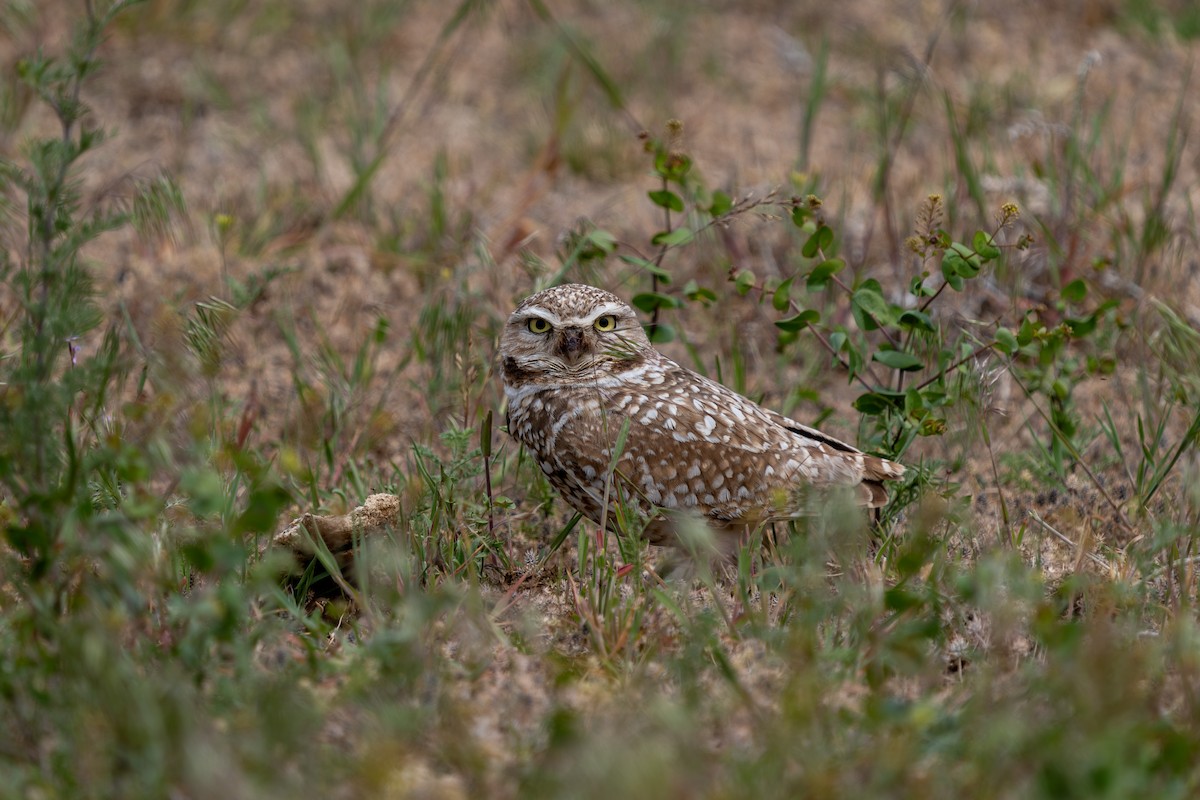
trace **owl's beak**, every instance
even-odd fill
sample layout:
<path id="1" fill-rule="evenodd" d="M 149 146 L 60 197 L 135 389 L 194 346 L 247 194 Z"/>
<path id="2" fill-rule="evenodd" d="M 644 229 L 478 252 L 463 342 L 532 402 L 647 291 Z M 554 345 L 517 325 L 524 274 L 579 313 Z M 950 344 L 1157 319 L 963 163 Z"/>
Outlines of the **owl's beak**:
<path id="1" fill-rule="evenodd" d="M 565 358 L 572 362 L 577 361 L 580 357 L 584 350 L 584 337 L 582 329 L 575 327 L 567 327 L 561 331 L 558 341 L 558 352 Z"/>

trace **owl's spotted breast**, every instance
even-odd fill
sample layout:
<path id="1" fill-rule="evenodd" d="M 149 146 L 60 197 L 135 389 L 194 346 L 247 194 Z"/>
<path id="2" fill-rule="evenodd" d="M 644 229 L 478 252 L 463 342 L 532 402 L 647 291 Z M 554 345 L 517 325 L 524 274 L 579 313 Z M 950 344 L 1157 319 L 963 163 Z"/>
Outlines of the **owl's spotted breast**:
<path id="1" fill-rule="evenodd" d="M 669 538 L 671 512 L 695 512 L 717 528 L 738 531 L 765 521 L 805 513 L 805 488 L 854 487 L 863 505 L 880 506 L 888 499 L 881 482 L 901 477 L 903 466 L 862 453 L 851 446 L 762 407 L 723 386 L 676 364 L 651 347 L 632 310 L 613 295 L 590 286 L 567 285 L 536 294 L 522 303 L 509 319 L 501 341 L 501 366 L 508 403 L 509 432 L 531 450 L 553 486 L 574 507 L 597 523 L 620 502 L 633 505 L 650 515 L 666 510 L 665 523 L 650 526 L 652 540 Z M 614 451 L 623 428 L 628 429 L 614 463 Z M 563 357 L 564 336 L 570 344 L 571 359 Z"/>

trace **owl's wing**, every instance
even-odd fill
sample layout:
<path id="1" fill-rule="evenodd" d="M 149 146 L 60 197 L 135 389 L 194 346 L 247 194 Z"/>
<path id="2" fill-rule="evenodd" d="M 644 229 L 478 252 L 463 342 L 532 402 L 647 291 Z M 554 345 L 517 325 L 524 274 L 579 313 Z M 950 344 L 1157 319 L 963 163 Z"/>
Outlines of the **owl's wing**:
<path id="1" fill-rule="evenodd" d="M 864 481 L 879 481 L 896 480 L 903 476 L 905 469 L 903 465 L 875 456 L 866 455 L 856 448 L 832 437 L 818 430 L 802 424 L 769 410 L 765 410 L 768 416 L 774 419 L 776 423 L 831 454 L 838 453 L 861 457 Z"/>
<path id="2" fill-rule="evenodd" d="M 780 513 L 787 517 L 790 503 L 803 486 L 827 487 L 838 486 L 855 487 L 863 505 L 877 506 L 886 502 L 886 493 L 877 482 L 891 476 L 882 459 L 864 455 L 852 447 L 767 410 L 727 388 L 667 361 L 668 366 L 646 386 L 616 389 L 606 404 L 609 411 L 629 420 L 630 431 L 617 467 L 627 482 L 650 503 L 667 508 L 694 508 L 715 521 L 753 523 Z"/>
<path id="3" fill-rule="evenodd" d="M 837 480 L 844 472 L 837 462 L 843 462 L 851 467 L 850 475 L 858 480 L 875 482 L 899 479 L 904 474 L 905 466 L 879 457 L 867 455 L 853 446 L 814 428 L 805 425 L 759 405 L 723 386 L 702 376 L 696 375 L 697 379 L 707 384 L 715 399 L 719 399 L 720 404 L 740 408 L 744 414 L 747 408 L 751 409 L 757 422 L 761 422 L 768 431 L 777 432 L 800 449 L 809 449 L 834 479 L 828 482 L 835 484 L 858 482 Z M 886 492 L 882 500 L 886 503 Z"/>

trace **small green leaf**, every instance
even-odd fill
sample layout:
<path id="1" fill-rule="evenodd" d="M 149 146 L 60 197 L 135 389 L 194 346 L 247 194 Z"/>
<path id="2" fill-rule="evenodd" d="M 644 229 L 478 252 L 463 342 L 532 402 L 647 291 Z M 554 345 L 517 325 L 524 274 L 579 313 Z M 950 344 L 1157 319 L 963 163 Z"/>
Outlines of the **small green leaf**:
<path id="1" fill-rule="evenodd" d="M 953 242 L 946 252 L 946 258 L 955 258 L 955 273 L 965 278 L 973 278 L 978 274 L 982 266 L 983 260 L 973 249 L 959 242 Z"/>
<path id="2" fill-rule="evenodd" d="M 682 212 L 684 208 L 683 200 L 675 193 L 669 190 L 664 189 L 662 190 L 655 190 L 648 192 L 649 198 L 657 205 L 672 211 Z"/>
<path id="3" fill-rule="evenodd" d="M 1031 343 L 1042 329 L 1044 328 L 1030 316 L 1026 316 L 1023 321 L 1017 333 L 1017 339 L 1019 346 L 1025 346 Z"/>
<path id="4" fill-rule="evenodd" d="M 677 246 L 686 244 L 694 239 L 694 233 L 690 228 L 683 226 L 669 231 L 663 231 L 656 234 L 652 239 L 653 245 L 666 246 Z"/>
<path id="5" fill-rule="evenodd" d="M 881 294 L 876 282 L 866 282 L 856 290 L 852 296 L 852 305 L 871 317 L 880 325 L 888 325 L 892 320 L 892 309 Z"/>
<path id="6" fill-rule="evenodd" d="M 820 246 L 822 250 L 827 251 L 832 247 L 834 236 L 834 232 L 832 228 L 827 226 L 822 226 L 818 232 Z"/>
<path id="7" fill-rule="evenodd" d="M 773 294 L 772 303 L 776 311 L 782 312 L 788 309 L 790 302 L 790 289 L 794 278 L 788 278 L 780 284 Z"/>
<path id="8" fill-rule="evenodd" d="M 922 330 L 928 332 L 935 332 L 936 328 L 928 314 L 924 312 L 916 310 L 906 310 L 900 316 L 897 323 L 905 328 Z"/>
<path id="9" fill-rule="evenodd" d="M 793 207 L 791 216 L 793 224 L 797 227 L 803 229 L 808 222 L 812 212 L 807 206 L 800 205 Z"/>
<path id="10" fill-rule="evenodd" d="M 695 280 L 691 280 L 683 287 L 683 292 L 689 301 L 697 301 L 706 306 L 717 301 L 717 296 L 715 292 L 708 288 L 700 286 Z"/>
<path id="11" fill-rule="evenodd" d="M 808 236 L 802 247 L 802 255 L 807 258 L 812 258 L 816 257 L 819 245 L 818 233 L 821 229 L 819 228 Z"/>
<path id="12" fill-rule="evenodd" d="M 660 280 L 665 283 L 669 283 L 671 277 L 668 272 L 653 262 L 643 258 L 629 255 L 620 255 L 618 257 L 621 261 L 646 271 Z"/>
<path id="13" fill-rule="evenodd" d="M 832 276 L 838 273 L 844 268 L 845 264 L 842 259 L 836 258 L 826 260 L 817 265 L 809 274 L 807 278 L 807 289 L 811 291 L 825 288 L 828 284 Z"/>
<path id="14" fill-rule="evenodd" d="M 834 352 L 841 352 L 848 341 L 848 335 L 843 331 L 835 331 L 829 335 L 829 342 L 831 347 Z"/>
<path id="15" fill-rule="evenodd" d="M 851 343 L 844 350 L 849 375 L 847 376 L 851 381 L 862 372 L 865 362 L 861 351 Z"/>
<path id="16" fill-rule="evenodd" d="M 924 398 L 919 390 L 915 388 L 910 388 L 905 393 L 905 412 L 910 418 L 917 419 L 923 418 L 928 412 Z"/>
<path id="17" fill-rule="evenodd" d="M 616 249 L 616 239 L 610 232 L 599 229 L 589 231 L 585 238 L 587 241 L 607 255 Z"/>
<path id="18" fill-rule="evenodd" d="M 631 301 L 633 306 L 646 313 L 650 313 L 657 309 L 663 308 L 670 309 L 677 308 L 682 305 L 681 301 L 674 297 L 661 293 L 648 292 L 638 294 L 633 297 Z"/>
<path id="19" fill-rule="evenodd" d="M 812 309 L 808 309 L 788 318 L 775 321 L 775 325 L 782 330 L 790 332 L 794 332 L 799 331 L 820 320 L 820 313 Z"/>
<path id="20" fill-rule="evenodd" d="M 756 283 L 756 277 L 752 271 L 743 269 L 738 272 L 735 277 L 735 288 L 740 296 L 745 296 Z"/>
<path id="21" fill-rule="evenodd" d="M 1000 248 L 996 247 L 991 236 L 984 231 L 980 230 L 975 233 L 972 244 L 974 251 L 986 261 L 990 261 L 998 258 L 1001 254 Z"/>
<path id="22" fill-rule="evenodd" d="M 1007 355 L 1011 355 L 1015 353 L 1019 347 L 1017 337 L 1009 329 L 1001 327 L 997 329 L 995 335 L 996 349 Z"/>
<path id="23" fill-rule="evenodd" d="M 719 217 L 730 211 L 733 205 L 732 201 L 729 195 L 719 190 L 713 192 L 711 203 L 708 209 L 709 213 L 714 217 Z"/>
<path id="24" fill-rule="evenodd" d="M 950 404 L 950 393 L 943 389 L 937 387 L 945 385 L 943 379 L 938 382 L 920 391 L 922 396 L 930 407 L 937 406 L 945 406 Z"/>
<path id="25" fill-rule="evenodd" d="M 829 249 L 833 241 L 834 236 L 832 228 L 824 225 L 818 225 L 817 229 L 809 236 L 802 247 L 802 254 L 807 258 L 813 258 L 817 256 L 819 252 Z"/>
<path id="26" fill-rule="evenodd" d="M 925 297 L 933 295 L 936 290 L 925 284 L 925 280 L 929 277 L 930 272 L 924 271 L 921 275 L 914 277 L 910 285 L 909 290 L 915 297 Z"/>
<path id="27" fill-rule="evenodd" d="M 1063 321 L 1069 329 L 1072 337 L 1079 338 L 1090 335 L 1097 328 L 1097 318 L 1095 314 L 1079 318 L 1068 318 Z"/>
<path id="28" fill-rule="evenodd" d="M 962 277 L 959 273 L 959 266 L 965 263 L 960 254 L 947 251 L 942 258 L 942 276 L 954 291 L 962 291 Z"/>
<path id="29" fill-rule="evenodd" d="M 904 398 L 904 393 L 883 390 L 876 392 L 872 392 L 861 395 L 854 401 L 853 406 L 861 413 L 869 415 L 880 415 L 890 410 L 903 408 Z"/>
<path id="30" fill-rule="evenodd" d="M 1087 294 L 1087 288 L 1086 284 L 1082 278 L 1071 281 L 1061 290 L 1061 296 L 1064 301 L 1072 303 L 1078 303 L 1084 300 Z"/>
<path id="31" fill-rule="evenodd" d="M 659 344 L 671 342 L 676 338 L 676 333 L 673 327 L 664 323 L 659 323 L 651 329 L 647 325 L 647 333 L 650 340 L 653 343 Z"/>
<path id="32" fill-rule="evenodd" d="M 891 368 L 906 371 L 920 370 L 923 366 L 922 360 L 913 354 L 901 351 L 891 350 L 879 350 L 872 355 L 872 359 Z"/>
<path id="33" fill-rule="evenodd" d="M 958 267 L 964 263 L 961 255 L 953 251 L 948 251 L 944 253 L 941 263 L 941 270 L 944 276 L 948 281 L 951 276 L 958 276 Z"/>

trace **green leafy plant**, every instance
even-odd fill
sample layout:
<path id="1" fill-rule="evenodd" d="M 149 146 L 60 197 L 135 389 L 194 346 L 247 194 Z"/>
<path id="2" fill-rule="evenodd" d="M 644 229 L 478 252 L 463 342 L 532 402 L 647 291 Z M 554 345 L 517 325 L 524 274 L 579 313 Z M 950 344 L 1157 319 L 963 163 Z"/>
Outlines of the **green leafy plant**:
<path id="1" fill-rule="evenodd" d="M 125 363 L 120 328 L 110 326 L 92 355 L 81 354 L 78 343 L 103 323 L 94 301 L 92 276 L 82 248 L 100 236 L 132 223 L 146 231 L 161 230 L 181 202 L 177 189 L 165 179 L 140 187 L 133 202 L 110 201 L 85 207 L 78 180 L 78 162 L 105 140 L 105 133 L 93 124 L 80 90 L 97 67 L 96 53 L 106 26 L 132 3 L 118 2 L 97 13 L 89 11 L 66 58 L 56 59 L 40 54 L 18 64 L 18 76 L 55 116 L 61 135 L 32 140 L 25 149 L 26 163 L 0 162 L 0 191 L 24 219 L 24 231 L 7 230 L 11 246 L 0 252 L 0 268 L 18 301 L 13 327 L 15 349 L 0 361 L 3 400 L 0 404 L 0 425 L 6 432 L 0 447 L 0 481 L 13 518 L 6 526 L 7 542 L 27 560 L 31 588 L 40 587 L 47 602 L 71 580 L 74 568 L 61 569 L 76 550 L 70 534 L 79 524 L 90 524 L 101 510 L 93 501 L 94 481 L 109 488 L 107 502 L 125 510 L 119 484 L 145 474 L 142 454 L 108 445 L 110 408 L 119 401 Z M 121 536 L 119 522 L 109 529 Z"/>

